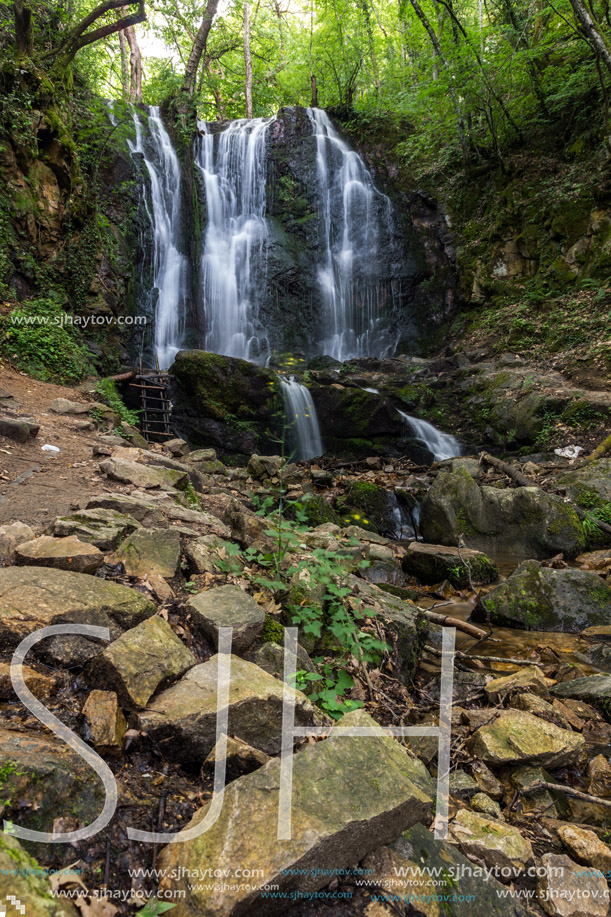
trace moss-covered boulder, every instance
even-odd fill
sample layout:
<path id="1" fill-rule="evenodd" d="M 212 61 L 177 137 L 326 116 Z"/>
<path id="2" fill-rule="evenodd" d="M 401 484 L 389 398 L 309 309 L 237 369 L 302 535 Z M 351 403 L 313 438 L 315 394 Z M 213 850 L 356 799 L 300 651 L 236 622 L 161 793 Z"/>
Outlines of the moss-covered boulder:
<path id="1" fill-rule="evenodd" d="M 339 514 L 325 498 L 320 494 L 311 494 L 307 493 L 300 499 L 300 506 L 304 513 L 308 525 L 313 528 L 328 523 L 339 525 L 341 522 L 341 518 Z"/>
<path id="2" fill-rule="evenodd" d="M 534 857 L 530 842 L 522 836 L 517 828 L 465 809 L 459 812 L 451 823 L 449 829 L 451 838 L 458 844 L 464 853 L 484 862 L 487 867 L 501 871 L 510 869 L 509 876 L 514 875 L 524 870 Z"/>
<path id="3" fill-rule="evenodd" d="M 0 900 L 5 903 L 11 894 L 25 909 L 24 914 L 28 917 L 77 917 L 78 912 L 70 900 L 65 897 L 54 896 L 49 877 L 35 859 L 29 855 L 16 838 L 12 837 L 4 832 L 0 832 Z"/>
<path id="4" fill-rule="evenodd" d="M 479 486 L 465 470 L 438 474 L 422 504 L 420 526 L 425 542 L 448 545 L 458 545 L 461 536 L 468 547 L 491 553 L 504 553 L 544 559 L 561 552 L 572 558 L 583 549 L 585 541 L 582 525 L 574 510 L 559 497 L 547 493 L 535 487 L 504 489 L 488 486 Z"/>
<path id="5" fill-rule="evenodd" d="M 353 386 L 344 386 L 336 382 L 329 384 L 312 384 L 309 388 L 316 411 L 325 448 L 328 453 L 349 458 L 362 458 L 378 454 L 397 454 L 399 450 L 399 441 L 407 436 L 409 432 L 399 414 L 390 401 L 378 394 Z"/>
<path id="6" fill-rule="evenodd" d="M 577 633 L 587 627 L 607 624 L 611 616 L 611 589 L 597 573 L 576 569 L 558 570 L 544 567 L 535 560 L 523 562 L 506 580 L 483 598 L 473 614 L 474 620 L 485 620 L 489 613 L 492 623 L 501 623 L 524 629 Z"/>
<path id="7" fill-rule="evenodd" d="M 457 588 L 465 588 L 471 583 L 478 584 L 494 582 L 498 577 L 498 567 L 484 553 L 465 548 L 461 549 L 449 546 L 426 544 L 422 542 L 411 542 L 402 561 L 403 570 L 424 584 L 434 584 L 447 580 Z"/>
<path id="8" fill-rule="evenodd" d="M 276 454 L 278 447 L 278 439 L 281 433 L 283 408 L 276 376 L 272 370 L 243 360 L 197 350 L 179 351 L 171 368 L 172 379 L 173 424 L 193 447 L 214 447 L 220 454 L 237 453 L 245 457 L 254 454 Z"/>
<path id="9" fill-rule="evenodd" d="M 151 529 L 139 528 L 121 543 L 110 559 L 110 563 L 122 563 L 128 576 L 141 577 L 151 573 L 171 579 L 176 574 L 180 558 L 180 538 L 178 533 L 169 529 Z"/>
<path id="10" fill-rule="evenodd" d="M 475 732 L 468 745 L 469 752 L 475 757 L 493 765 L 511 765 L 523 762 L 529 762 L 551 768 L 566 766 L 577 762 L 584 748 L 584 738 L 580 735 L 525 712 L 517 710 L 508 710 L 500 713 L 498 717 L 482 726 Z"/>
<path id="11" fill-rule="evenodd" d="M 368 481 L 350 481 L 341 500 L 345 510 L 344 515 L 350 518 L 350 524 L 354 524 L 355 512 L 362 517 L 361 522 L 357 520 L 356 525 L 363 525 L 363 521 L 367 519 L 367 524 L 375 526 L 377 531 L 392 533 L 395 527 L 393 514 L 397 507 L 397 500 L 394 493 L 375 483 Z"/>

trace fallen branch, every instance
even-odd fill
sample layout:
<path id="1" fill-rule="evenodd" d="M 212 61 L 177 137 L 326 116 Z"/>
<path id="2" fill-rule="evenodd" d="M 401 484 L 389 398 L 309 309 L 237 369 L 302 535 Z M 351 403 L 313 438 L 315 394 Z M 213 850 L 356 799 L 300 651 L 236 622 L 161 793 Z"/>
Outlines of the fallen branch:
<path id="1" fill-rule="evenodd" d="M 473 654 L 467 653 L 459 650 L 455 650 L 455 656 L 464 660 L 475 660 L 487 662 L 504 663 L 520 666 L 539 666 L 538 662 L 532 660 L 522 659 L 514 657 L 502 657 Z M 441 657 L 441 651 L 434 647 L 427 644 L 423 649 L 433 655 Z"/>
<path id="2" fill-rule="evenodd" d="M 570 787 L 540 780 L 526 787 L 521 787 L 520 792 L 524 794 L 529 794 L 541 790 L 546 790 L 563 793 L 568 796 L 587 802 L 603 806 L 611 809 L 611 799 L 604 799 L 600 797 L 591 795 Z"/>
<path id="3" fill-rule="evenodd" d="M 456 618 L 432 612 L 425 609 L 421 609 L 421 613 L 425 615 L 431 622 L 447 627 L 453 627 L 471 636 L 478 638 L 485 638 L 489 636 L 487 632 L 475 626 Z"/>
<path id="4" fill-rule="evenodd" d="M 590 462 L 598 460 L 611 451 L 611 433 L 603 440 L 585 460 L 583 464 L 589 464 Z"/>

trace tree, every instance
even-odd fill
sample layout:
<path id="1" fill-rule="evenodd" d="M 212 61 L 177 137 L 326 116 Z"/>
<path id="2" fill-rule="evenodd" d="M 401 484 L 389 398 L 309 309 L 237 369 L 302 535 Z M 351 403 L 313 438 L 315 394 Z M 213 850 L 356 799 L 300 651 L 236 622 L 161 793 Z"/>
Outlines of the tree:
<path id="1" fill-rule="evenodd" d="M 197 75 L 201 59 L 205 53 L 209 34 L 218 9 L 219 0 L 208 0 L 201 23 L 190 53 L 185 70 L 182 86 L 182 90 L 192 97 L 196 91 L 197 81 Z"/>
<path id="2" fill-rule="evenodd" d="M 249 0 L 244 0 L 244 51 L 245 73 L 245 110 L 246 118 L 253 118 L 252 93 L 253 78 L 250 42 L 250 7 Z"/>

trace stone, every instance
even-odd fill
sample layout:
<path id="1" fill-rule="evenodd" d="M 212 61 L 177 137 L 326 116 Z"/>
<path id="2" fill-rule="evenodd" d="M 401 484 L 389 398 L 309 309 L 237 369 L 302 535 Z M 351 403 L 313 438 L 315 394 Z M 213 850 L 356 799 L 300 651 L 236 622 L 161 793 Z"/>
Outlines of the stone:
<path id="1" fill-rule="evenodd" d="M 176 458 L 163 454 L 147 451 L 141 451 L 138 460 L 149 466 L 159 467 L 186 474 L 194 490 L 198 493 L 202 493 L 207 489 L 205 477 L 198 468 L 191 463 L 180 462 Z"/>
<path id="2" fill-rule="evenodd" d="M 365 910 L 366 917 L 387 917 L 388 913 L 396 914 L 404 906 L 413 917 L 525 917 L 525 912 L 515 898 L 505 897 L 506 891 L 494 877 L 472 863 L 450 842 L 437 840 L 424 825 L 418 824 L 406 831 L 388 846 L 379 848 L 368 855 L 362 863 L 362 867 L 371 870 L 371 876 L 375 879 L 377 895 L 388 894 L 390 909 L 385 908 L 377 914 Z"/>
<path id="3" fill-rule="evenodd" d="M 40 866 L 36 860 L 26 852 L 17 839 L 2 831 L 0 835 L 0 899 L 3 903 L 8 902 L 10 896 L 19 901 L 26 917 L 77 917 L 80 913 L 66 896 L 54 896 L 50 879 L 44 867 Z M 14 911 L 8 910 L 11 915 Z"/>
<path id="4" fill-rule="evenodd" d="M 574 699 L 609 707 L 611 703 L 611 674 L 598 674 L 589 676 L 580 677 L 554 685 L 551 689 L 551 693 L 557 697 Z"/>
<path id="5" fill-rule="evenodd" d="M 611 848 L 601 840 L 595 832 L 570 824 L 558 827 L 557 832 L 568 852 L 575 860 L 598 869 L 605 875 L 611 874 Z"/>
<path id="6" fill-rule="evenodd" d="M 112 564 L 122 563 L 127 575 L 137 577 L 143 577 L 149 574 L 156 574 L 164 577 L 171 578 L 175 576 L 179 565 L 181 552 L 180 538 L 178 534 L 170 529 L 163 530 L 139 528 L 124 540 L 109 559 Z"/>
<path id="7" fill-rule="evenodd" d="M 479 792 L 479 787 L 475 779 L 462 770 L 459 769 L 451 772 L 449 780 L 449 791 L 451 796 L 462 800 L 467 801 L 475 794 Z"/>
<path id="8" fill-rule="evenodd" d="M 460 810 L 449 826 L 450 838 L 456 842 L 467 856 L 472 856 L 483 862 L 488 867 L 496 871 L 496 878 L 508 882 L 523 872 L 533 859 L 533 851 L 529 841 L 525 839 L 515 827 L 468 810 Z"/>
<path id="9" fill-rule="evenodd" d="M 85 574 L 95 574 L 104 562 L 104 555 L 98 548 L 91 544 L 82 541 L 74 535 L 61 538 L 43 535 L 33 540 L 22 543 L 15 549 L 15 564 L 26 566 L 43 566 L 72 571 Z"/>
<path id="10" fill-rule="evenodd" d="M 50 410 L 58 414 L 77 415 L 87 413 L 92 407 L 92 405 L 88 403 L 75 402 L 65 398 L 60 397 L 53 400 L 50 406 Z"/>
<path id="11" fill-rule="evenodd" d="M 15 522 L 0 526 L 0 562 L 5 560 L 11 556 L 16 546 L 26 541 L 32 540 L 35 536 L 35 534 L 31 527 L 21 522 Z"/>
<path id="12" fill-rule="evenodd" d="M 188 473 L 167 468 L 145 465 L 124 459 L 111 457 L 100 464 L 100 469 L 112 479 L 146 489 L 158 488 L 166 491 L 185 488 L 189 482 Z"/>
<path id="13" fill-rule="evenodd" d="M 559 479 L 559 483 L 566 487 L 567 496 L 576 504 L 585 508 L 590 508 L 594 502 L 605 503 L 611 503 L 611 458 L 604 457 L 593 462 L 589 462 L 579 468 L 566 471 Z"/>
<path id="14" fill-rule="evenodd" d="M 184 440 L 178 437 L 174 438 L 163 443 L 163 449 L 173 455 L 179 457 L 183 457 L 188 455 L 190 451 L 188 443 Z"/>
<path id="15" fill-rule="evenodd" d="M 527 692 L 543 698 L 549 698 L 549 690 L 545 676 L 538 666 L 525 666 L 508 675 L 493 679 L 486 684 L 484 689 L 489 700 L 494 703 L 498 703 L 511 696 Z"/>
<path id="16" fill-rule="evenodd" d="M 218 648 L 218 628 L 233 626 L 233 637 L 232 648 L 235 653 L 245 653 L 261 633 L 265 619 L 264 609 L 247 593 L 236 585 L 226 585 L 207 590 L 191 597 L 186 604 L 191 616 L 192 628 L 196 634 L 211 641 L 215 648 Z"/>
<path id="17" fill-rule="evenodd" d="M 143 526 L 150 528 L 161 526 L 165 522 L 161 507 L 153 501 L 143 497 L 139 497 L 132 494 L 110 493 L 102 493 L 89 499 L 86 505 L 86 509 L 104 509 L 111 510 L 132 518 Z"/>
<path id="18" fill-rule="evenodd" d="M 97 749 L 104 752 L 115 753 L 120 751 L 127 726 L 124 716 L 118 704 L 116 692 L 93 689 L 81 709 L 87 725 L 86 739 L 92 743 Z"/>
<path id="19" fill-rule="evenodd" d="M 196 658 L 174 633 L 168 623 L 156 614 L 128 631 L 112 643 L 90 661 L 86 671 L 88 682 L 116 692 L 123 707 L 132 710 L 145 707 L 154 692 L 177 679 L 197 663 Z"/>
<path id="20" fill-rule="evenodd" d="M 503 797 L 505 790 L 503 785 L 490 770 L 483 761 L 475 760 L 470 763 L 470 768 L 480 790 L 489 796 L 494 799 L 499 800 Z"/>
<path id="21" fill-rule="evenodd" d="M 207 661 L 192 668 L 174 685 L 158 694 L 138 717 L 138 727 L 152 737 L 162 750 L 165 756 L 189 766 L 199 767 L 216 742 L 218 656 L 213 656 Z M 232 655 L 229 706 L 228 733 L 269 754 L 278 754 L 281 746 L 282 703 L 284 684 L 249 662 Z M 301 691 L 295 691 L 295 724 L 303 726 L 320 722 L 320 715 Z"/>
<path id="22" fill-rule="evenodd" d="M 137 529 L 140 525 L 134 518 L 112 510 L 99 508 L 93 509 L 80 510 L 72 514 L 55 519 L 51 527 L 52 534 L 59 537 L 75 535 L 82 541 L 92 544 L 101 550 L 106 551 L 114 549 L 122 539 Z"/>
<path id="23" fill-rule="evenodd" d="M 252 772 L 263 766 L 270 760 L 269 756 L 240 739 L 227 736 L 226 755 L 226 783 Z M 202 766 L 202 774 L 214 773 L 217 757 L 220 753 L 219 742 L 205 760 Z"/>
<path id="24" fill-rule="evenodd" d="M 559 497 L 533 487 L 524 487 L 503 489 L 489 486 L 479 486 L 466 471 L 440 473 L 422 502 L 420 528 L 424 541 L 434 544 L 458 545 L 461 535 L 467 547 L 494 554 L 505 552 L 544 560 L 561 552 L 572 558 L 582 550 L 585 542 L 582 526 L 576 512 Z"/>
<path id="25" fill-rule="evenodd" d="M 21 732 L 0 728 L 0 771 L 3 775 L 2 784 L 3 818 L 24 827 L 41 831 L 51 832 L 54 820 L 62 815 L 74 817 L 81 823 L 90 824 L 102 812 L 105 796 L 102 782 L 83 758 L 61 740 L 32 731 Z"/>
<path id="26" fill-rule="evenodd" d="M 274 677 L 283 680 L 284 672 L 284 649 L 281 645 L 267 641 L 249 652 L 246 658 Z M 297 670 L 303 670 L 307 672 L 315 672 L 315 667 L 307 652 L 302 646 L 298 644 L 297 649 Z"/>
<path id="27" fill-rule="evenodd" d="M 190 463 L 197 464 L 203 462 L 215 462 L 217 459 L 217 454 L 215 449 L 211 448 L 206 448 L 193 451 L 188 454 L 187 461 Z"/>
<path id="28" fill-rule="evenodd" d="M 368 561 L 368 565 L 361 567 L 358 571 L 362 577 L 375 584 L 384 583 L 402 587 L 405 583 L 405 577 L 400 563 L 391 548 L 374 543 L 366 544 L 359 547 L 359 560 L 363 557 Z M 345 548 L 340 548 L 340 553 L 344 553 Z M 366 554 L 362 549 L 365 548 Z"/>
<path id="29" fill-rule="evenodd" d="M 611 798 L 611 766 L 605 756 L 601 754 L 595 757 L 588 762 L 588 774 L 589 780 L 587 792 L 591 794 L 605 798 Z"/>
<path id="30" fill-rule="evenodd" d="M 569 816 L 570 810 L 566 796 L 556 791 L 551 791 L 545 788 L 535 790 L 524 793 L 520 792 L 519 798 L 522 811 L 527 814 L 532 813 L 538 815 L 560 818 Z M 522 765 L 512 770 L 510 778 L 512 790 L 507 794 L 506 801 L 509 804 L 513 798 L 515 790 L 520 790 L 526 789 L 539 782 L 554 783 L 549 773 L 542 767 L 531 765 Z"/>
<path id="31" fill-rule="evenodd" d="M 582 868 L 565 855 L 544 854 L 541 859 L 541 866 L 545 868 L 545 875 L 538 877 L 538 902 L 550 917 L 607 917 L 609 906 L 609 892 L 605 878 Z"/>
<path id="32" fill-rule="evenodd" d="M 245 562 L 239 557 L 240 552 L 238 546 L 233 543 L 220 538 L 215 535 L 205 535 L 189 543 L 185 550 L 185 556 L 191 575 L 195 574 L 210 573 L 217 574 L 227 569 L 241 570 Z"/>
<path id="33" fill-rule="evenodd" d="M 0 568 L 0 639 L 5 647 L 14 647 L 27 635 L 49 625 L 70 622 L 109 627 L 112 638 L 118 637 L 122 631 L 134 626 L 155 613 L 155 606 L 139 592 L 89 575 L 42 567 L 24 568 Z M 51 659 L 61 660 L 67 664 L 72 660 L 82 661 L 81 653 L 92 655 L 98 651 L 99 644 L 86 637 L 69 635 L 46 638 L 36 650 Z"/>
<path id="34" fill-rule="evenodd" d="M 16 442 L 26 443 L 37 436 L 40 428 L 39 424 L 26 420 L 0 417 L 0 435 Z"/>
<path id="35" fill-rule="evenodd" d="M 402 560 L 403 570 L 423 583 L 432 585 L 447 580 L 456 588 L 467 588 L 470 584 L 470 577 L 472 582 L 478 584 L 494 582 L 498 577 L 498 568 L 486 555 L 479 551 L 449 546 L 427 544 L 415 541 L 410 544 Z"/>
<path id="36" fill-rule="evenodd" d="M 578 569 L 566 569 L 558 570 L 543 566 L 533 559 L 524 562 L 502 583 L 485 596 L 474 611 L 473 620 L 482 621 L 489 612 L 492 622 L 519 628 L 543 631 L 578 633 L 587 626 L 607 623 L 611 612 L 611 588 L 595 573 Z"/>
<path id="37" fill-rule="evenodd" d="M 247 471 L 250 476 L 257 480 L 264 480 L 268 478 L 275 477 L 279 475 L 286 461 L 281 456 L 252 454 L 250 458 L 247 467 Z"/>
<path id="38" fill-rule="evenodd" d="M 361 710 L 346 714 L 325 741 L 308 745 L 292 757 L 291 841 L 277 839 L 280 760 L 275 760 L 226 787 L 221 814 L 213 826 L 197 839 L 167 846 L 160 855 L 159 866 L 166 872 L 160 886 L 164 891 L 186 889 L 188 880 L 177 867 L 232 870 L 238 862 L 243 870 L 262 869 L 254 886 L 278 885 L 278 892 L 313 892 L 328 884 L 330 878 L 314 868 L 298 868 L 303 866 L 327 864 L 338 870 L 356 864 L 373 849 L 394 840 L 402 831 L 419 821 L 430 822 L 433 784 L 423 765 L 411 758 L 398 743 L 379 727 L 379 736 L 341 737 L 342 727 L 358 726 L 375 727 L 375 722 Z M 229 888 L 202 884 L 186 898 L 176 897 L 175 917 L 192 917 L 197 914 L 219 917 L 258 913 L 261 907 L 261 891 L 250 889 L 248 883 L 235 883 Z M 206 814 L 207 805 L 198 812 L 187 827 L 195 827 Z M 269 914 L 282 910 L 283 904 L 270 904 Z M 347 787 L 354 787 L 354 792 L 347 796 Z"/>
<path id="39" fill-rule="evenodd" d="M 579 758 L 584 746 L 584 740 L 582 736 L 556 726 L 531 714 L 516 710 L 502 711 L 492 723 L 480 727 L 474 734 L 468 744 L 468 748 L 471 754 L 492 765 L 500 765 L 527 762 L 539 764 L 546 767 L 555 768 L 575 763 Z"/>
<path id="40" fill-rule="evenodd" d="M 558 709 L 547 701 L 537 695 L 527 692 L 520 694 L 516 694 L 510 697 L 508 703 L 509 707 L 527 712 L 553 723 L 559 727 L 565 729 L 570 729 L 572 725 L 563 714 L 561 710 Z"/>
<path id="41" fill-rule="evenodd" d="M 486 794 L 481 792 L 477 792 L 470 798 L 470 806 L 474 811 L 487 816 L 487 817 L 503 821 L 504 819 L 499 803 L 491 798 Z"/>
<path id="42" fill-rule="evenodd" d="M 40 700 L 47 700 L 56 692 L 58 685 L 57 679 L 42 674 L 26 665 L 22 665 L 22 674 L 26 685 L 31 692 Z M 14 700 L 16 696 L 12 684 L 10 672 L 11 666 L 9 662 L 0 662 L 0 698 Z"/>

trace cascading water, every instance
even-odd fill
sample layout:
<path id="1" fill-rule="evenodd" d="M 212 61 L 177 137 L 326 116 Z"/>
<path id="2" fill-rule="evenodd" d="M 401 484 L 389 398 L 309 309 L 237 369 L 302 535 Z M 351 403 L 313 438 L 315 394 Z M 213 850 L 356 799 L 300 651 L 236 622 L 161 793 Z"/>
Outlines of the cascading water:
<path id="1" fill-rule="evenodd" d="M 298 460 L 315 458 L 323 454 L 323 446 L 315 407 L 308 389 L 293 377 L 286 378 L 280 377 L 280 382 L 285 405 L 285 410 L 288 428 L 288 436 L 294 459 Z"/>
<path id="2" fill-rule="evenodd" d="M 382 320 L 392 306 L 392 295 L 387 284 L 371 281 L 379 259 L 379 242 L 380 228 L 373 203 L 377 195 L 384 203 L 385 220 L 392 223 L 391 201 L 375 188 L 370 174 L 360 156 L 341 139 L 325 112 L 319 109 L 307 109 L 317 144 L 317 171 L 323 230 L 322 246 L 323 256 L 318 272 L 318 280 L 323 303 L 325 337 L 320 343 L 321 351 L 340 361 L 370 355 L 382 356 L 391 354 L 396 344 L 395 336 Z"/>
<path id="3" fill-rule="evenodd" d="M 188 260 L 179 248 L 181 208 L 181 177 L 179 161 L 168 134 L 163 124 L 159 107 L 148 107 L 148 132 L 145 138 L 139 114 L 134 106 L 133 114 L 136 136 L 134 141 L 127 141 L 131 153 L 142 155 L 150 180 L 150 200 L 145 203 L 151 225 L 153 240 L 153 282 L 157 295 L 155 314 L 155 352 L 161 368 L 166 369 L 170 366 L 179 348 L 185 319 Z"/>
<path id="4" fill-rule="evenodd" d="M 203 174 L 207 209 L 207 222 L 202 260 L 203 297 L 206 328 L 204 350 L 257 362 L 265 362 L 269 352 L 269 345 L 264 331 L 258 321 L 259 304 L 265 295 L 266 254 L 265 250 L 268 233 L 266 218 L 266 134 L 271 118 L 234 121 L 224 131 L 212 133 L 204 122 L 199 124 L 203 132 L 197 147 L 196 162 Z"/>
<path id="5" fill-rule="evenodd" d="M 411 429 L 416 440 L 422 443 L 433 455 L 435 461 L 441 461 L 461 455 L 462 447 L 456 438 L 450 434 L 443 433 L 427 421 L 409 415 L 399 410 L 398 412 Z"/>

